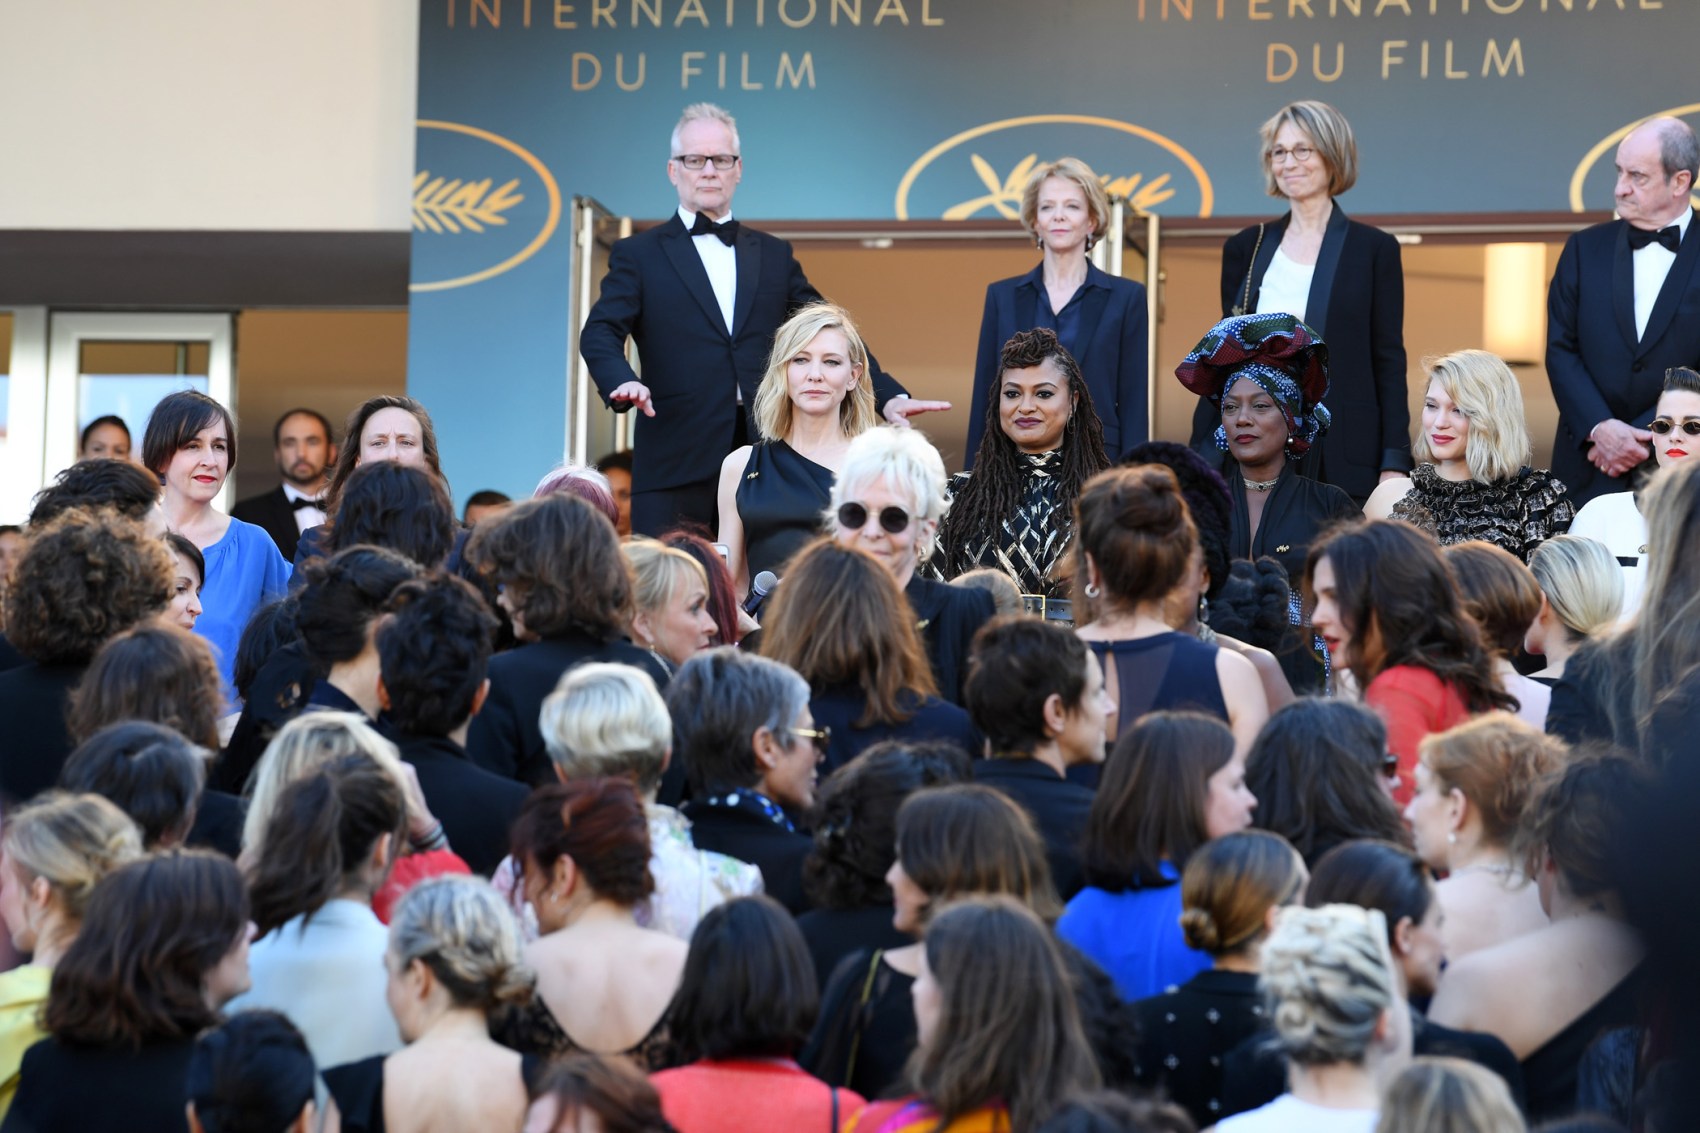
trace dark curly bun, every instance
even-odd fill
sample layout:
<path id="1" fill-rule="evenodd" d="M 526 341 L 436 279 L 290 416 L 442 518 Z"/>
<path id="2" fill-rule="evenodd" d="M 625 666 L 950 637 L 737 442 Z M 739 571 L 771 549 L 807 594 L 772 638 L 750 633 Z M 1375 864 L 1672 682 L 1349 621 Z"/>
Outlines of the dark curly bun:
<path id="1" fill-rule="evenodd" d="M 1130 605 L 1163 598 L 1178 584 L 1188 566 L 1198 535 L 1173 472 L 1163 465 L 1145 464 L 1110 469 L 1087 482 L 1078 501 L 1077 553 L 1091 556 L 1100 571 L 1106 604 Z M 1082 565 L 1075 577 L 1082 581 L 1088 576 Z"/>

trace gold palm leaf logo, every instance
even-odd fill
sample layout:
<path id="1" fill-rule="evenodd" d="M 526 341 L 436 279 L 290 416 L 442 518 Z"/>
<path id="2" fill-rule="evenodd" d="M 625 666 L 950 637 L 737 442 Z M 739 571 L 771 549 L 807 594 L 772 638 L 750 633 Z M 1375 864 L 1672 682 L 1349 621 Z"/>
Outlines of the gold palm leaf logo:
<path id="1" fill-rule="evenodd" d="M 978 153 L 970 153 L 969 162 L 988 193 L 950 207 L 943 214 L 943 220 L 964 220 L 990 206 L 1006 219 L 1019 220 L 1022 193 L 1038 161 L 1037 154 L 1029 154 L 1016 165 L 1006 177 L 1000 179 L 992 165 Z M 1125 197 L 1137 210 L 1148 211 L 1175 195 L 1166 173 L 1146 184 L 1142 174 L 1135 173 L 1117 178 L 1101 174 L 1100 181 L 1111 198 Z"/>
<path id="2" fill-rule="evenodd" d="M 493 178 L 473 181 L 435 177 L 427 170 L 420 170 L 413 181 L 412 229 L 440 233 L 456 234 L 466 231 L 482 233 L 487 226 L 505 226 L 508 220 L 503 214 L 524 200 L 524 195 L 517 192 L 518 179 L 510 180 L 492 190 Z"/>

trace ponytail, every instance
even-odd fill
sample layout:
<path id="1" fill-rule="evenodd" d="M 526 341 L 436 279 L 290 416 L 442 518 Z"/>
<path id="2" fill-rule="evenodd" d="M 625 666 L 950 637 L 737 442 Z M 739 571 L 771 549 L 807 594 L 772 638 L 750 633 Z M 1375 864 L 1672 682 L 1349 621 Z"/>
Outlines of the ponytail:
<path id="1" fill-rule="evenodd" d="M 401 847 L 407 813 L 402 793 L 389 774 L 369 756 L 353 755 L 334 760 L 288 786 L 278 798 L 267 826 L 266 850 L 250 869 L 250 888 L 254 920 L 262 936 L 300 915 L 309 917 L 357 881 L 380 838 L 389 833 L 393 849 Z"/>

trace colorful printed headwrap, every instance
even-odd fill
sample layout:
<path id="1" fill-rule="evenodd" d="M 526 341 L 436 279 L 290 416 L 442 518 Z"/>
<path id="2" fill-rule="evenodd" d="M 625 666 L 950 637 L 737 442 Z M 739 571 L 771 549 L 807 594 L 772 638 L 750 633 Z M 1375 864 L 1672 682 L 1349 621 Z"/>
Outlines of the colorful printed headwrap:
<path id="1" fill-rule="evenodd" d="M 1328 393 L 1327 347 L 1308 326 L 1288 313 L 1238 315 L 1222 320 L 1211 329 L 1175 371 L 1183 387 L 1220 407 L 1225 390 L 1238 378 L 1251 378 L 1280 405 L 1290 433 L 1286 453 L 1295 459 L 1303 455 L 1331 423 L 1331 415 L 1321 403 Z M 1227 452 L 1228 444 L 1225 430 L 1219 424 L 1214 437 L 1218 447 Z"/>

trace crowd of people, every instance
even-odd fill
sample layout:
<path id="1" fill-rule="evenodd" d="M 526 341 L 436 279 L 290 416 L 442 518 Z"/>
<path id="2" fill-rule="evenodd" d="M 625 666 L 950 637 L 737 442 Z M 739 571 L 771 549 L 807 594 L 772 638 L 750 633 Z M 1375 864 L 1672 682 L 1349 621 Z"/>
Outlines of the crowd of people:
<path id="1" fill-rule="evenodd" d="M 1683 951 L 1695 927 L 1678 888 L 1692 865 L 1688 736 L 1700 705 L 1700 636 L 1691 631 L 1700 549 L 1700 355 L 1671 367 L 1647 406 L 1606 396 L 1585 484 L 1533 467 L 1518 382 L 1502 360 L 1475 349 L 1429 361 L 1420 433 L 1407 437 L 1397 244 L 1334 205 L 1357 175 L 1350 128 L 1332 107 L 1301 102 L 1264 125 L 1264 173 L 1290 214 L 1228 241 L 1222 314 L 1175 373 L 1200 400 L 1193 448 L 1146 437 L 1143 291 L 1089 265 L 1106 209 L 1098 177 L 1072 158 L 1036 170 L 1021 209 L 1044 258 L 1033 274 L 991 286 L 976 375 L 974 461 L 956 476 L 909 417 L 929 411 L 878 368 L 849 311 L 819 300 L 782 243 L 726 219 L 740 172 L 736 127 L 722 110 L 691 107 L 672 139 L 681 217 L 619 248 L 583 348 L 609 398 L 646 414 L 635 451 L 546 473 L 528 500 L 479 491 L 456 518 L 427 407 L 405 396 L 372 398 L 337 435 L 317 411 L 291 410 L 273 430 L 282 486 L 227 515 L 215 506 L 236 459 L 236 421 L 215 399 L 179 391 L 153 409 L 136 460 L 123 421 L 100 419 L 20 530 L 0 534 L 1 908 L 9 944 L 0 986 L 0 1131 L 566 1130 L 643 1133 L 818 1129 L 874 1133 L 1123 1133 L 1684 1128 L 1699 989 Z M 1629 135 L 1618 157 L 1625 222 L 1666 219 L 1635 170 L 1649 144 L 1685 200 L 1697 160 L 1692 137 L 1658 120 Z M 710 334 L 658 321 L 671 302 L 709 318 L 735 375 L 721 404 L 676 388 Z M 666 240 L 699 251 L 712 288 L 673 296 Z M 741 314 L 745 248 L 788 284 Z M 1555 304 L 1555 349 L 1579 347 Z M 1560 432 L 1590 422 L 1578 396 Z"/>

